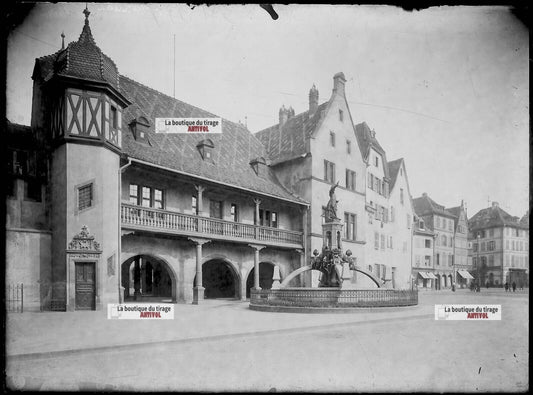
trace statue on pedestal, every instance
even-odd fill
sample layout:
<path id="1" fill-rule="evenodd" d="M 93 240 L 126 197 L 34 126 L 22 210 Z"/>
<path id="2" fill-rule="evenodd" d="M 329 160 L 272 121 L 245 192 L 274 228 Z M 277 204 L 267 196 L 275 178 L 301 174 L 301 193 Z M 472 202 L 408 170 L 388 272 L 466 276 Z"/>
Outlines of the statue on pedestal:
<path id="1" fill-rule="evenodd" d="M 337 206 L 338 200 L 336 199 L 335 190 L 339 184 L 339 182 L 338 182 L 330 188 L 329 194 L 330 198 L 328 202 L 326 207 L 325 218 L 326 222 L 330 222 L 341 219 L 337 217 Z"/>

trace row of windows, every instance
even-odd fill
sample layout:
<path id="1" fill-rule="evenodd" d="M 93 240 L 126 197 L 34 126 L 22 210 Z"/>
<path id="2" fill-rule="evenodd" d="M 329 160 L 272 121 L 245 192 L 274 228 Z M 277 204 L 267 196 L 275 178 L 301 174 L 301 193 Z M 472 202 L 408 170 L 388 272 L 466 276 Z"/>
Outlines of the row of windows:
<path id="1" fill-rule="evenodd" d="M 453 231 L 453 227 L 454 221 L 451 219 L 444 218 L 437 216 L 435 216 L 435 220 L 436 222 L 435 227 L 438 228 L 443 229 L 447 229 L 451 231 Z"/>
<path id="2" fill-rule="evenodd" d="M 487 242 L 481 242 L 480 244 L 476 243 L 473 243 L 473 252 L 478 252 L 478 248 L 480 248 L 480 251 L 493 251 L 497 248 L 496 247 L 495 241 L 491 241 Z M 514 241 L 513 243 L 513 248 L 514 246 Z"/>
<path id="3" fill-rule="evenodd" d="M 528 251 L 528 242 L 526 242 L 519 240 L 506 240 L 505 247 L 507 250 L 520 251 Z"/>
<path id="4" fill-rule="evenodd" d="M 335 167 L 336 169 L 335 163 L 331 162 L 327 160 L 324 160 L 324 181 L 331 183 L 336 183 L 336 174 Z M 356 172 L 346 168 L 345 181 L 345 185 L 347 189 L 354 191 L 356 190 L 356 180 L 357 176 Z"/>
<path id="5" fill-rule="evenodd" d="M 527 257 L 522 255 L 505 255 L 505 267 L 527 267 Z M 489 255 L 488 256 L 472 257 L 472 263 L 475 268 L 480 261 L 481 265 L 485 265 L 490 267 L 495 266 L 500 266 L 501 264 L 499 260 L 495 263 L 495 255 Z"/>
<path id="6" fill-rule="evenodd" d="M 431 266 L 431 256 L 429 255 L 422 256 L 420 255 L 416 255 L 415 258 L 415 264 L 418 268 L 419 267 L 422 265 L 422 259 L 423 261 L 423 265 L 426 266 Z"/>
<path id="7" fill-rule="evenodd" d="M 506 227 L 504 231 L 505 235 L 515 237 L 525 237 L 526 235 L 526 231 L 521 229 L 515 228 Z M 479 234 L 480 239 L 481 238 L 490 237 L 494 237 L 496 232 L 494 228 L 490 228 L 492 229 L 484 230 L 480 230 L 474 233 L 474 237 L 477 238 Z"/>
<path id="8" fill-rule="evenodd" d="M 453 254 L 440 253 L 436 253 L 436 265 L 440 265 L 452 267 L 453 266 L 454 258 Z"/>
<path id="9" fill-rule="evenodd" d="M 506 259 L 505 266 L 509 267 L 518 267 L 527 268 L 528 266 L 527 258 L 528 257 L 524 256 L 506 255 Z"/>
<path id="10" fill-rule="evenodd" d="M 509 236 L 520 237 L 524 237 L 526 236 L 526 232 L 527 231 L 516 228 L 505 228 L 506 230 L 506 235 Z"/>
<path id="11" fill-rule="evenodd" d="M 164 191 L 160 189 L 144 186 L 134 184 L 130 184 L 130 203 L 136 205 L 158 209 L 165 209 Z M 255 210 L 254 213 L 254 223 L 264 226 L 278 228 L 278 213 L 274 211 L 263 209 L 259 209 L 259 219 L 257 222 Z M 209 200 L 209 217 L 223 219 L 223 213 L 224 201 Z M 230 203 L 230 220 L 236 222 L 240 222 L 240 212 L 237 203 Z M 198 214 L 198 201 L 196 196 L 191 196 L 191 209 L 194 214 Z"/>
<path id="12" fill-rule="evenodd" d="M 383 196 L 388 198 L 389 196 L 389 187 L 388 183 L 384 181 L 370 173 L 368 175 L 368 187 L 372 190 Z"/>
<path id="13" fill-rule="evenodd" d="M 383 234 L 378 233 L 380 232 L 375 232 L 375 239 L 374 248 L 377 250 L 384 250 L 387 248 L 392 249 L 393 247 L 393 240 L 392 236 L 388 236 Z"/>
<path id="14" fill-rule="evenodd" d="M 441 235 L 437 235 L 437 239 L 436 237 L 435 243 L 437 246 L 452 247 L 453 247 L 453 237 L 451 236 Z"/>
<path id="15" fill-rule="evenodd" d="M 330 132 L 330 143 L 331 147 L 335 147 L 336 145 L 336 136 L 335 132 L 331 131 Z M 351 140 L 347 139 L 346 140 L 346 146 L 347 154 L 349 154 L 350 155 L 352 151 L 352 147 Z"/>
<path id="16" fill-rule="evenodd" d="M 163 190 L 155 188 L 133 184 L 130 184 L 129 195 L 129 201 L 131 204 L 158 209 L 164 209 L 164 194 Z"/>

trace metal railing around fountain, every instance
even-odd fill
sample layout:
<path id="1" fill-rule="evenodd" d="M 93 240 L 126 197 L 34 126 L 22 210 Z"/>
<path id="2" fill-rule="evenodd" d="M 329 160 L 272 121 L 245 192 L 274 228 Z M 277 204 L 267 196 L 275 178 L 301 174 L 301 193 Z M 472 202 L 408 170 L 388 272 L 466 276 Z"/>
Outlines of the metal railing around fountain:
<path id="1" fill-rule="evenodd" d="M 329 288 L 280 288 L 282 289 L 260 290 L 251 289 L 250 300 L 250 306 L 309 307 L 335 308 L 356 307 L 380 307 L 409 306 L 418 304 L 418 290 L 381 289 L 361 290 L 351 289 Z"/>

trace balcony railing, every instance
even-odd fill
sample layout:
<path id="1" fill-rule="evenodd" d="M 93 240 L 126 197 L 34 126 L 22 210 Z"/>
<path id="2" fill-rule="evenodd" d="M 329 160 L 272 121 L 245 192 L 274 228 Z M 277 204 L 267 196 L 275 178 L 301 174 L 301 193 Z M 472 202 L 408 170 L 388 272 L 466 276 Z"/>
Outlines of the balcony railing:
<path id="1" fill-rule="evenodd" d="M 161 230 L 173 233 L 192 235 L 203 235 L 215 238 L 247 242 L 261 242 L 267 244 L 281 244 L 302 246 L 302 232 L 286 230 L 222 220 L 213 218 L 185 214 L 127 204 L 121 204 L 121 224 L 126 227 Z"/>

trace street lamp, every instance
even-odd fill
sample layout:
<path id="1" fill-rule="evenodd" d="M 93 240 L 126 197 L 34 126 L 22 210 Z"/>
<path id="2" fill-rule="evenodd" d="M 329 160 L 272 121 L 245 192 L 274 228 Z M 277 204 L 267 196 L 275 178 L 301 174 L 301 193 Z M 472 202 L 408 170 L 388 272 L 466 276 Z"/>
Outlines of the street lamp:
<path id="1" fill-rule="evenodd" d="M 479 291 L 480 289 L 480 269 L 479 271 L 480 265 L 480 256 L 479 258 L 480 250 L 480 234 L 478 231 L 477 238 L 477 257 L 478 257 L 476 266 L 477 268 L 477 290 L 475 291 Z"/>

